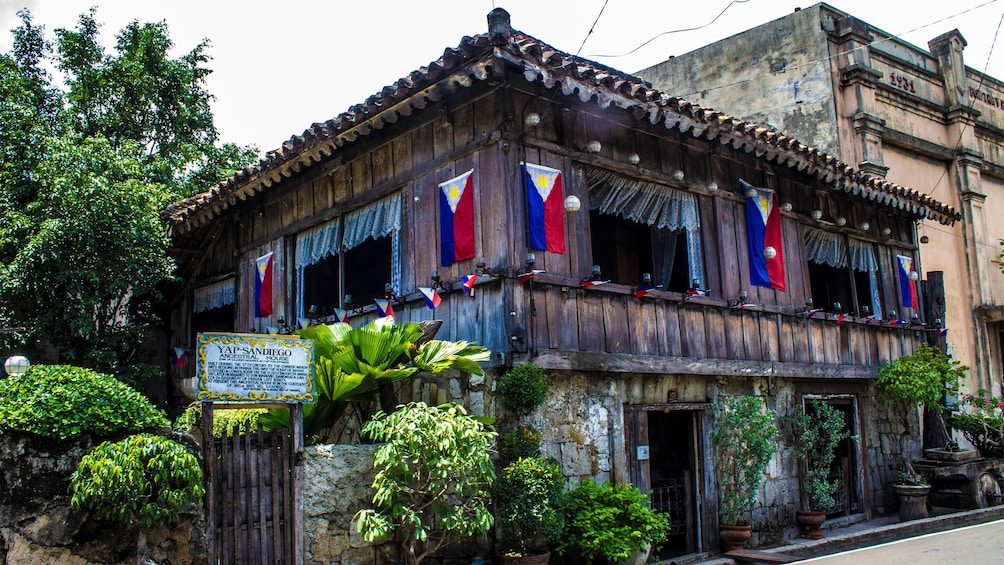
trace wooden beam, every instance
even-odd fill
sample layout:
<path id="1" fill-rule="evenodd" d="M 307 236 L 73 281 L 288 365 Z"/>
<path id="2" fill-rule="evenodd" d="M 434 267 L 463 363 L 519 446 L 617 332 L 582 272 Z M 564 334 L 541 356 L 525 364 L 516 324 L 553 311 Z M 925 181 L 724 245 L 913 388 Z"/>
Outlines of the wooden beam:
<path id="1" fill-rule="evenodd" d="M 668 374 L 715 376 L 738 376 L 759 377 L 772 376 L 788 378 L 827 379 L 874 379 L 877 374 L 877 367 L 846 365 L 789 363 L 677 357 L 650 356 L 574 351 L 545 351 L 532 358 L 520 359 L 515 361 L 531 361 L 546 369 L 585 371 L 602 371 L 619 373 Z"/>

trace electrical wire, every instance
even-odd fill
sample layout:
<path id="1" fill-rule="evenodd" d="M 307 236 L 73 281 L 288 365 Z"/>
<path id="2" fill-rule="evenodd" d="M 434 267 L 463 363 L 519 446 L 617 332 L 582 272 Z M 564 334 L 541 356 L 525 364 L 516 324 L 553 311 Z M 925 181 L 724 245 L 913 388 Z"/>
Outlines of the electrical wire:
<path id="1" fill-rule="evenodd" d="M 608 4 L 609 0 L 604 0 L 604 3 L 601 9 L 593 23 L 575 54 L 576 57 L 578 57 L 586 42 L 593 33 L 596 25 L 603 14 Z"/>
<path id="2" fill-rule="evenodd" d="M 663 36 L 671 34 L 700 30 L 713 25 L 733 4 L 749 2 L 751 0 L 731 0 L 725 8 L 709 22 L 700 26 L 682 29 L 671 30 L 660 33 L 646 41 L 637 47 L 625 53 L 617 55 L 605 55 L 601 54 L 587 55 L 587 57 L 617 58 L 627 56 L 636 52 L 655 40 Z"/>

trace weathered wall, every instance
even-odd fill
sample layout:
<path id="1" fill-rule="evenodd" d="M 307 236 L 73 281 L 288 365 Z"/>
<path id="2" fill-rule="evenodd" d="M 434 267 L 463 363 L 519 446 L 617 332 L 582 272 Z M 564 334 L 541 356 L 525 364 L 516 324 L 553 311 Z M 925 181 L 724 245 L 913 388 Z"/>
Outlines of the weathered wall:
<path id="1" fill-rule="evenodd" d="M 137 531 L 104 521 L 70 508 L 66 479 L 73 471 L 86 451 L 96 443 L 90 437 L 62 442 L 25 434 L 8 433 L 0 436 L 0 563 L 9 565 L 29 563 L 54 563 L 76 565 L 121 563 L 134 563 L 137 544 Z M 180 524 L 147 532 L 148 556 L 156 562 L 176 565 L 202 563 L 206 561 L 203 519 L 200 514 L 184 515 Z"/>

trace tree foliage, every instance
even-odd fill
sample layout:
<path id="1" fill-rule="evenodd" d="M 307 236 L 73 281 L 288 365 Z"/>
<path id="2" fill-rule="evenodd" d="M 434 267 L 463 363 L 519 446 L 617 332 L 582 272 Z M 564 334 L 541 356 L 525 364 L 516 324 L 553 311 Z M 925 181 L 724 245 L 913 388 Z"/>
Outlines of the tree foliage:
<path id="1" fill-rule="evenodd" d="M 767 466 L 777 449 L 776 439 L 779 432 L 775 422 L 776 414 L 773 410 L 765 409 L 761 398 L 753 396 L 731 396 L 717 402 L 714 408 L 714 427 L 711 434 L 718 482 L 719 508 L 719 523 L 726 525 L 739 525 L 743 523 L 743 515 L 752 509 L 764 479 Z"/>
<path id="2" fill-rule="evenodd" d="M 495 476 L 490 452 L 497 435 L 456 405 L 432 407 L 420 402 L 408 404 L 391 414 L 379 412 L 363 427 L 363 433 L 381 444 L 374 453 L 374 466 L 377 471 L 373 484 L 375 508 L 361 510 L 355 516 L 358 530 L 368 542 L 396 535 L 408 565 L 415 565 L 445 545 L 476 534 L 486 535 L 494 522 L 490 509 L 490 489 Z"/>
<path id="3" fill-rule="evenodd" d="M 802 481 L 803 510 L 826 511 L 835 505 L 834 497 L 839 486 L 839 479 L 831 476 L 831 467 L 837 455 L 836 451 L 841 441 L 851 437 L 850 433 L 847 429 L 843 413 L 827 403 L 813 399 L 807 408 L 799 407 L 795 415 L 785 418 L 791 425 L 794 438 L 793 452 L 799 464 Z"/>
<path id="4" fill-rule="evenodd" d="M 178 58 L 169 56 L 173 46 L 166 23 L 131 23 L 118 33 L 112 50 L 101 45 L 95 9 L 80 16 L 74 29 L 55 29 L 54 40 L 47 39 L 44 27 L 34 23 L 28 10 L 20 11 L 21 25 L 13 30 L 13 48 L 0 58 L 0 326 L 26 326 L 25 340 L 54 344 L 63 359 L 122 376 L 126 365 L 133 365 L 149 324 L 157 322 L 158 287 L 171 279 L 172 266 L 159 213 L 166 204 L 205 189 L 250 162 L 257 150 L 219 144 L 205 81 L 210 72 L 207 40 Z M 58 69 L 58 80 L 50 76 L 46 68 Z M 144 373 L 142 368 L 131 376 L 138 382 Z"/>

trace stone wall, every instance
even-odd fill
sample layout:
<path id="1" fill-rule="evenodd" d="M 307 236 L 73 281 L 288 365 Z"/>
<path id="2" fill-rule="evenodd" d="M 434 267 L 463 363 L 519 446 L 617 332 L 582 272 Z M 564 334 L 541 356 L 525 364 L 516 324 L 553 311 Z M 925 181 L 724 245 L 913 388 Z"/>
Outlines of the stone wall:
<path id="1" fill-rule="evenodd" d="M 46 563 L 74 565 L 136 563 L 137 531 L 75 511 L 70 507 L 66 480 L 89 448 L 97 442 L 88 437 L 66 441 L 58 441 L 27 434 L 7 433 L 0 436 L 0 564 Z M 147 533 L 148 556 L 159 564 L 185 565 L 206 562 L 203 517 L 198 514 L 184 515 L 181 523 L 170 528 L 161 528 Z"/>

